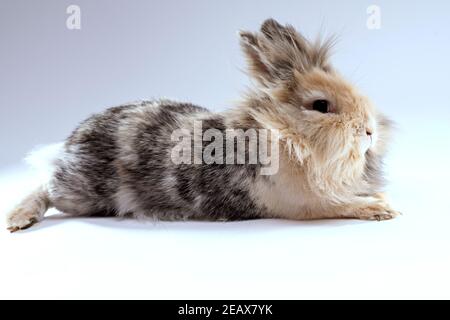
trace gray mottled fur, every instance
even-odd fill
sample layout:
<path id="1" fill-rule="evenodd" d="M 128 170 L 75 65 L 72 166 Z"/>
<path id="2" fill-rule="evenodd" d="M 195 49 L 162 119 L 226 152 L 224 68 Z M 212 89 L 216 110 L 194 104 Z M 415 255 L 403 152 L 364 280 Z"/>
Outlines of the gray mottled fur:
<path id="1" fill-rule="evenodd" d="M 186 219 L 235 220 L 261 217 L 264 213 L 264 208 L 257 206 L 249 194 L 249 189 L 256 178 L 259 169 L 258 165 L 199 164 L 174 164 L 170 156 L 171 150 L 177 142 L 171 141 L 171 135 L 174 130 L 180 128 L 192 128 L 193 119 L 202 120 L 203 130 L 214 128 L 222 131 L 226 129 L 223 117 L 193 105 L 168 101 L 144 101 L 144 102 L 111 108 L 100 114 L 94 115 L 82 123 L 67 140 L 64 147 L 64 155 L 57 160 L 55 173 L 50 185 L 50 200 L 57 209 L 70 214 L 79 215 L 121 215 L 148 216 L 163 219 Z"/>

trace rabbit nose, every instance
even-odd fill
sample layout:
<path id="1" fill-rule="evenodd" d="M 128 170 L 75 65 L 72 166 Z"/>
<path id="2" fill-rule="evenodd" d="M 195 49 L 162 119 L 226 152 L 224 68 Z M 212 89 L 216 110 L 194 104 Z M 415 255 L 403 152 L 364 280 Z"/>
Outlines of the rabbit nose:
<path id="1" fill-rule="evenodd" d="M 373 133 L 371 129 L 367 128 L 366 129 L 366 135 L 368 136 L 372 136 Z"/>

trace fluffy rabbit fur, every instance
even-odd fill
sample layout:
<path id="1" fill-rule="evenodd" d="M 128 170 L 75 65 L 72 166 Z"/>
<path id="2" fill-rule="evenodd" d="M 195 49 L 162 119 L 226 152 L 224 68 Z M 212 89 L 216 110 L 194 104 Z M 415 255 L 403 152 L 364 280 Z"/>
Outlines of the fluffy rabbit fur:
<path id="1" fill-rule="evenodd" d="M 65 213 L 78 216 L 101 215 L 147 217 L 162 219 L 187 219 L 232 220 L 259 218 L 311 219 L 328 218 L 350 218 L 376 220 L 392 219 L 398 213 L 389 207 L 382 194 L 383 181 L 381 169 L 390 130 L 390 122 L 355 88 L 341 77 L 331 65 L 329 59 L 330 42 L 309 42 L 291 26 L 283 26 L 270 18 L 263 23 L 259 32 L 240 32 L 241 45 L 249 64 L 249 73 L 255 81 L 255 86 L 234 109 L 221 113 L 214 113 L 192 104 L 167 101 L 148 101 L 111 108 L 82 122 L 65 142 L 60 153 L 52 162 L 53 171 L 50 179 L 25 199 L 8 215 L 7 225 L 10 232 L 26 228 L 41 220 L 48 208 L 53 207 Z M 261 175 L 259 164 L 174 164 L 169 155 L 174 144 L 170 136 L 175 129 L 185 128 L 192 129 L 193 120 L 202 120 L 204 130 L 214 128 L 223 132 L 229 128 L 263 128 L 279 130 L 279 171 L 272 175 Z"/>

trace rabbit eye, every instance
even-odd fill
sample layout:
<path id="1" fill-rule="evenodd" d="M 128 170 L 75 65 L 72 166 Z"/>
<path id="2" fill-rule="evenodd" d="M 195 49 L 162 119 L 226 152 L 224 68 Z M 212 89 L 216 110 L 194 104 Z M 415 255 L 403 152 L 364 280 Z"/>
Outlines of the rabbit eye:
<path id="1" fill-rule="evenodd" d="M 328 113 L 329 111 L 329 102 L 326 100 L 315 100 L 312 105 L 312 109 L 319 112 L 324 113 Z"/>

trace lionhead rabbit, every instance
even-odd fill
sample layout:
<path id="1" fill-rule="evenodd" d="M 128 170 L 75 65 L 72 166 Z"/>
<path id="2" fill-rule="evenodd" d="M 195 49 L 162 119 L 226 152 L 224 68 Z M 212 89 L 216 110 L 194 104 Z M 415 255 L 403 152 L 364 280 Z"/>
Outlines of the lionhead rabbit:
<path id="1" fill-rule="evenodd" d="M 259 32 L 240 32 L 241 45 L 248 61 L 250 75 L 255 81 L 255 85 L 235 108 L 219 114 L 191 104 L 168 101 L 146 101 L 111 108 L 82 122 L 61 147 L 53 160 L 51 177 L 17 206 L 8 216 L 7 222 L 10 232 L 26 228 L 41 220 L 49 207 L 54 207 L 65 213 L 79 216 L 100 215 L 147 217 L 162 219 L 187 219 L 232 220 L 259 218 L 313 219 L 324 218 L 350 218 L 376 220 L 390 219 L 398 215 L 385 201 L 381 191 L 383 184 L 381 167 L 390 131 L 389 121 L 373 107 L 371 103 L 337 73 L 329 61 L 330 42 L 309 42 L 291 26 L 283 26 L 271 19 L 263 23 Z M 262 140 L 250 144 L 248 130 L 272 130 L 266 141 L 271 152 L 272 173 L 262 174 L 269 164 L 258 161 L 250 163 L 249 158 L 264 144 Z M 244 158 L 245 162 L 209 161 L 194 159 L 198 152 L 189 153 L 180 161 L 174 157 L 182 139 L 174 139 L 174 132 L 182 132 L 184 136 L 195 140 L 184 145 L 202 153 L 208 151 L 210 156 L 217 160 L 230 159 L 229 153 L 236 151 L 231 158 Z M 228 136 L 232 130 L 238 130 L 240 134 Z M 221 153 L 220 146 L 232 146 Z M 202 124 L 196 134 L 195 122 Z M 202 139 L 199 145 L 195 141 L 197 135 Z M 210 142 L 216 145 L 212 152 Z"/>

